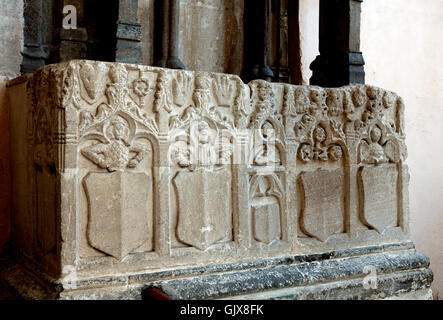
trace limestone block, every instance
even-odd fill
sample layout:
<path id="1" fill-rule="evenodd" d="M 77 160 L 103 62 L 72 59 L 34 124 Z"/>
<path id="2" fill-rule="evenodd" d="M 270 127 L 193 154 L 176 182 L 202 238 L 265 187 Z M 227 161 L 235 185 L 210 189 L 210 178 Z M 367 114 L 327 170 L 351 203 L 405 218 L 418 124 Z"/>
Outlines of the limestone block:
<path id="1" fill-rule="evenodd" d="M 409 241 L 406 154 L 402 99 L 393 93 L 372 86 L 356 85 L 333 89 L 272 83 L 259 80 L 245 84 L 235 75 L 164 69 L 137 65 L 75 60 L 67 63 L 47 66 L 28 77 L 22 77 L 9 82 L 11 109 L 13 204 L 13 245 L 27 256 L 47 274 L 59 280 L 67 276 L 66 270 L 74 270 L 78 279 L 110 276 L 114 274 L 137 274 L 212 264 L 245 262 L 285 255 L 308 254 Z"/>

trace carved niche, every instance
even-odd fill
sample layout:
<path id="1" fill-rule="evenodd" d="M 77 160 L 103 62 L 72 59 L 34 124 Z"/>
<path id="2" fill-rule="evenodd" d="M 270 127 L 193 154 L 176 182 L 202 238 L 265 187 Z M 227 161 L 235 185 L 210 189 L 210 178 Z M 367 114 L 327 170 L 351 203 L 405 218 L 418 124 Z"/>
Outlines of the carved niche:
<path id="1" fill-rule="evenodd" d="M 90 246 L 101 252 L 121 260 L 141 247 L 148 251 L 153 250 L 154 210 L 153 181 L 151 172 L 139 168 L 155 145 L 158 129 L 152 112 L 154 101 L 147 103 L 143 98 L 149 95 L 154 96 L 153 90 L 157 76 L 153 73 L 148 74 L 133 70 L 129 70 L 137 75 L 133 81 L 128 78 L 129 73 L 125 66 L 118 64 L 110 66 L 109 71 L 103 63 L 91 62 L 82 62 L 78 69 L 81 85 L 77 101 L 83 101 L 78 104 L 80 144 L 80 155 L 91 164 L 81 170 L 87 171 L 82 180 L 88 208 L 87 239 Z M 85 101 L 89 107 L 82 107 Z"/>
<path id="2" fill-rule="evenodd" d="M 299 208 L 299 221 L 300 231 L 306 236 L 315 238 L 323 242 L 333 235 L 345 232 L 346 198 L 345 188 L 346 184 L 345 166 L 347 154 L 346 139 L 343 129 L 343 115 L 344 111 L 342 93 L 339 89 L 324 89 L 317 87 L 299 87 L 289 86 L 285 88 L 284 117 L 291 126 L 286 128 L 289 138 L 297 143 L 297 160 Z"/>
<path id="3" fill-rule="evenodd" d="M 357 152 L 359 168 L 358 175 L 358 184 L 360 192 L 359 202 L 360 206 L 360 218 L 364 225 L 382 234 L 387 228 L 399 226 L 400 199 L 399 194 L 401 183 L 399 176 L 402 160 L 405 156 L 405 149 L 403 145 L 402 129 L 403 125 L 401 116 L 402 110 L 402 101 L 393 94 L 373 87 L 368 87 L 366 107 L 360 118 L 355 123 L 354 128 L 360 138 Z"/>
<path id="4" fill-rule="evenodd" d="M 180 77 L 176 77 L 173 83 L 178 87 L 194 88 L 192 99 L 186 100 L 178 99 L 178 96 L 189 96 L 186 90 L 178 90 L 173 96 L 174 101 L 181 100 L 170 112 L 170 128 L 171 146 L 169 151 L 170 159 L 175 171 L 172 181 L 176 195 L 176 206 L 177 210 L 175 234 L 178 241 L 201 250 L 205 250 L 216 244 L 232 241 L 232 177 L 231 166 L 235 141 L 235 129 L 232 109 L 238 90 L 236 82 L 227 76 L 223 81 L 216 76 L 203 73 L 196 73 L 193 86 L 189 84 L 185 73 Z M 187 85 L 180 85 L 184 80 Z"/>
<path id="5" fill-rule="evenodd" d="M 252 101 L 255 111 L 250 119 L 249 132 L 250 137 L 248 170 L 249 174 L 249 204 L 253 235 L 253 240 L 266 244 L 282 240 L 283 229 L 282 222 L 285 205 L 285 189 L 282 182 L 285 176 L 284 170 L 285 158 L 285 140 L 284 129 L 281 116 L 276 103 L 275 94 L 272 85 L 265 81 L 258 80 L 251 82 Z"/>

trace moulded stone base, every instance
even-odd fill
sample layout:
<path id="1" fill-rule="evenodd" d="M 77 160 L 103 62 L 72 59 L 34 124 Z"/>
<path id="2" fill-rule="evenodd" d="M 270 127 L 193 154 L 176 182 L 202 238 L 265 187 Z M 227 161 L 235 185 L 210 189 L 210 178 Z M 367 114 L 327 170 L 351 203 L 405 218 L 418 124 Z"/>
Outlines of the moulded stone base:
<path id="1" fill-rule="evenodd" d="M 118 274 L 93 278 L 76 279 L 75 277 L 61 281 L 54 280 L 39 272 L 24 258 L 17 255 L 0 265 L 0 277 L 9 287 L 13 295 L 28 299 L 146 299 L 148 290 L 154 288 L 160 290 L 172 299 L 305 299 L 309 300 L 364 299 L 432 299 L 431 283 L 434 277 L 429 267 L 429 259 L 415 250 L 411 242 L 397 244 L 393 244 L 327 252 L 319 254 L 300 255 L 221 265 L 204 266 L 182 269 L 176 269 L 152 273 Z M 366 267 L 376 271 L 376 289 L 372 283 L 363 281 L 368 275 Z"/>

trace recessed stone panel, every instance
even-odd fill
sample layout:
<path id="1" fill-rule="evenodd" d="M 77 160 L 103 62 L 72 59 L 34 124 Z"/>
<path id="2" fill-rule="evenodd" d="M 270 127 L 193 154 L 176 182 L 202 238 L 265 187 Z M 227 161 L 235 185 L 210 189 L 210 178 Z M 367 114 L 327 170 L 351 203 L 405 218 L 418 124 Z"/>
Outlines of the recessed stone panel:
<path id="1" fill-rule="evenodd" d="M 342 169 L 332 170 L 318 170 L 311 172 L 303 172 L 300 176 L 300 180 L 303 191 L 301 225 L 304 232 L 322 241 L 326 241 L 331 235 L 344 232 L 344 220 L 345 214 L 344 195 L 344 173 Z"/>
<path id="2" fill-rule="evenodd" d="M 397 198 L 398 190 L 398 171 L 396 165 L 391 164 L 368 167 L 362 167 L 359 172 L 359 180 L 361 213 L 361 217 L 365 224 L 373 228 L 381 233 L 388 227 L 393 227 L 398 225 L 398 202 Z"/>

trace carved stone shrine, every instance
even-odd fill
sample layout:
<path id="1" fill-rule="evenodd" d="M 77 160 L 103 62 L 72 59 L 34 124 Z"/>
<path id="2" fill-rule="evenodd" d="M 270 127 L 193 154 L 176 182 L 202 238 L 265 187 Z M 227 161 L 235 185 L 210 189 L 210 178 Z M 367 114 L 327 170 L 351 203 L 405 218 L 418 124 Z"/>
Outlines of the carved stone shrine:
<path id="1" fill-rule="evenodd" d="M 153 287 L 174 299 L 337 299 L 430 298 L 432 275 L 427 257 L 415 251 L 409 234 L 408 175 L 403 100 L 394 93 L 368 85 L 352 85 L 332 89 L 313 86 L 299 86 L 255 80 L 246 85 L 235 75 L 175 70 L 127 64 L 75 60 L 45 67 L 10 82 L 13 192 L 12 243 L 11 254 L 13 259 L 1 268 L 0 276 L 23 297 L 43 299 L 142 299 Z"/>

